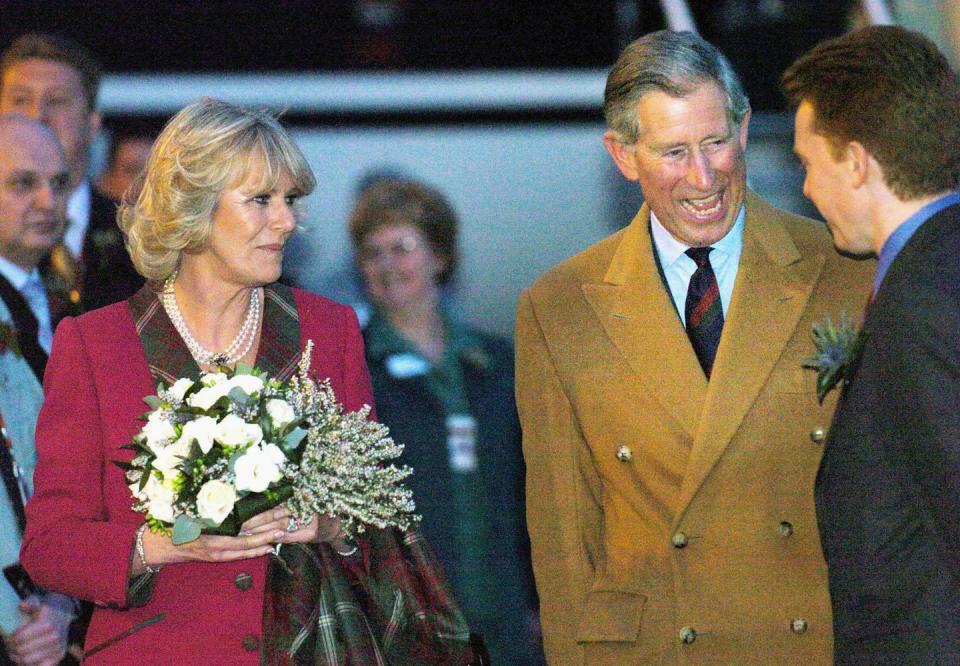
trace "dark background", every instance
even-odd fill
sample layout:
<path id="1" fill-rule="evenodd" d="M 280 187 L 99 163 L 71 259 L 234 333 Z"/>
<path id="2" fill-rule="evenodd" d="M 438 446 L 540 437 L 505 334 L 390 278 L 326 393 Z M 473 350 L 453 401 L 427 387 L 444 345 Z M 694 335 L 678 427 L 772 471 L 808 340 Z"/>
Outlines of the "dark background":
<path id="1" fill-rule="evenodd" d="M 665 27 L 658 2 L 639 0 L 567 0 L 563 2 L 535 2 L 519 0 L 230 0 L 169 0 L 144 3 L 127 0 L 7 0 L 0 3 L 0 44 L 5 46 L 18 34 L 33 30 L 65 33 L 89 47 L 99 56 L 107 72 L 395 71 L 608 68 L 624 44 L 640 34 Z M 852 2 L 844 0 L 694 0 L 690 3 L 699 31 L 731 58 L 757 111 L 779 110 L 784 106 L 777 89 L 777 77 L 794 58 L 818 40 L 843 33 Z"/>

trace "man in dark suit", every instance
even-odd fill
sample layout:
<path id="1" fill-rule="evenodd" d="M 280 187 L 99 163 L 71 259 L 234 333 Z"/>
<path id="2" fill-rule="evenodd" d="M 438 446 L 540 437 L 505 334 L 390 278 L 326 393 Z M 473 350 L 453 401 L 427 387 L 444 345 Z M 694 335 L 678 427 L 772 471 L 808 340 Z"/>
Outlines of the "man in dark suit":
<path id="1" fill-rule="evenodd" d="M 64 314 L 74 314 L 128 298 L 143 284 L 143 280 L 135 271 L 124 246 L 123 237 L 116 223 L 116 204 L 91 187 L 87 174 L 90 143 L 100 129 L 101 118 L 95 107 L 100 79 L 100 68 L 91 54 L 73 41 L 53 35 L 29 34 L 16 39 L 0 56 L 0 112 L 16 111 L 48 125 L 58 137 L 66 155 L 70 173 L 70 194 L 67 205 L 68 225 L 62 245 L 55 248 L 45 266 L 44 277 L 52 298 L 55 319 Z"/>
<path id="2" fill-rule="evenodd" d="M 960 83 L 944 56 L 924 36 L 896 27 L 872 27 L 820 44 L 793 64 L 783 77 L 787 96 L 797 105 L 795 150 L 807 170 L 804 191 L 826 218 L 837 248 L 848 253 L 878 255 L 878 271 L 862 330 L 863 347 L 844 370 L 844 386 L 816 483 L 817 515 L 828 567 L 835 626 L 836 664 L 960 664 L 960 342 L 960 135 Z"/>

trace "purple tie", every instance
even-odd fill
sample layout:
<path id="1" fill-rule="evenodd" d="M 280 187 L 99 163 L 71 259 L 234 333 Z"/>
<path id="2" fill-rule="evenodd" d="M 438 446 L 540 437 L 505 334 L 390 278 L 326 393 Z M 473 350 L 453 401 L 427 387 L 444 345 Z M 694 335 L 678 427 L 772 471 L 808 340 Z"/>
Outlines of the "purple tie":
<path id="1" fill-rule="evenodd" d="M 685 306 L 686 329 L 696 355 L 708 380 L 710 376 L 720 339 L 723 325 L 723 315 L 718 286 L 709 258 L 712 247 L 689 248 L 686 253 L 698 266 L 690 279 Z"/>

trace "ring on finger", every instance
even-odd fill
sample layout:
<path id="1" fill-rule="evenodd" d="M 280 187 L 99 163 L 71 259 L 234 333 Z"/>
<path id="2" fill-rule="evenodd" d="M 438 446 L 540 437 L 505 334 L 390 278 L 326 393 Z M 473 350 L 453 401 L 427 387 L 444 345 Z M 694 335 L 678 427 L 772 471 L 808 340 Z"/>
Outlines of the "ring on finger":
<path id="1" fill-rule="evenodd" d="M 293 517 L 289 517 L 286 529 L 286 533 L 291 533 L 295 531 L 299 528 L 299 522 Z"/>

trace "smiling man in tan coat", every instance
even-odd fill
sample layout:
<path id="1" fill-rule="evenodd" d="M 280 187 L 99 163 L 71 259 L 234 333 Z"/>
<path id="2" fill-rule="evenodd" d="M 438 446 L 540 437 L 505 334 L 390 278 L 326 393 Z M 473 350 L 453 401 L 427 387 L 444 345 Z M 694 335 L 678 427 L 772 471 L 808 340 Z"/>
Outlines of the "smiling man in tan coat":
<path id="1" fill-rule="evenodd" d="M 826 573 L 815 520 L 812 489 L 835 399 L 818 404 L 814 373 L 801 366 L 813 353 L 811 325 L 844 312 L 856 319 L 865 303 L 874 266 L 837 256 L 825 226 L 772 208 L 746 188 L 745 157 L 750 105 L 726 58 L 695 34 L 663 31 L 645 36 L 628 46 L 609 74 L 605 96 L 606 148 L 625 177 L 640 184 L 646 202 L 630 226 L 550 270 L 520 296 L 517 327 L 517 389 L 527 469 L 528 518 L 547 655 L 551 664 L 829 664 L 832 640 Z"/>

